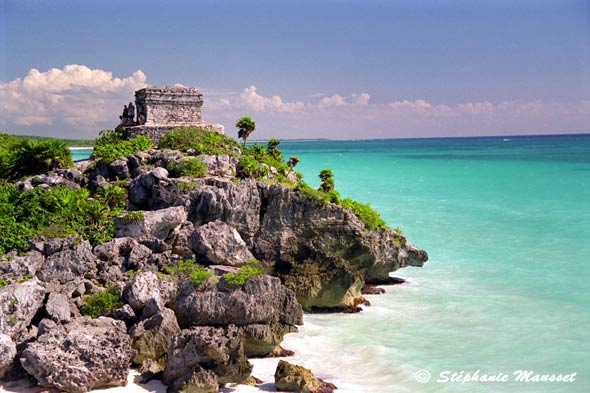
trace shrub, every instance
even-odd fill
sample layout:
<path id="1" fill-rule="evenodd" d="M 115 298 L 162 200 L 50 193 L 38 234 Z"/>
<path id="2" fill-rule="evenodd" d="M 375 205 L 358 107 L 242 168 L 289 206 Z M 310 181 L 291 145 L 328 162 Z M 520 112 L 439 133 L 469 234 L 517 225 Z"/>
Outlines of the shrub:
<path id="1" fill-rule="evenodd" d="M 319 177 L 321 181 L 320 187 L 319 190 L 325 192 L 330 192 L 334 190 L 335 186 L 333 173 L 331 169 L 323 169 L 320 173 Z"/>
<path id="2" fill-rule="evenodd" d="M 193 150 L 198 154 L 218 155 L 227 154 L 234 156 L 239 148 L 238 143 L 234 140 L 216 132 L 193 127 L 185 127 L 172 130 L 166 133 L 160 140 L 158 147 L 161 149 L 170 149 L 184 151 Z"/>
<path id="3" fill-rule="evenodd" d="M 44 173 L 51 170 L 67 168 L 73 166 L 72 156 L 71 152 L 65 143 L 61 141 L 53 139 L 47 140 L 32 140 L 25 138 L 12 137 L 4 134 L 0 134 L 0 177 L 8 179 L 15 180 L 26 176 L 30 176 Z"/>
<path id="4" fill-rule="evenodd" d="M 236 121 L 236 126 L 239 130 L 238 131 L 238 138 L 243 139 L 243 144 L 245 147 L 247 139 L 250 135 L 256 128 L 256 124 L 250 116 L 244 116 Z"/>
<path id="5" fill-rule="evenodd" d="M 178 279 L 190 279 L 196 289 L 198 287 L 205 281 L 212 276 L 212 273 L 206 270 L 205 267 L 196 263 L 195 259 L 190 259 L 179 261 L 175 266 L 167 266 L 165 269 L 166 272 L 174 276 Z"/>
<path id="6" fill-rule="evenodd" d="M 116 285 L 111 285 L 104 291 L 84 297 L 84 303 L 81 309 L 82 314 L 90 316 L 94 318 L 107 315 L 123 305 L 120 294 L 120 288 Z"/>
<path id="7" fill-rule="evenodd" d="M 121 210 L 125 209 L 126 205 L 127 197 L 127 189 L 108 183 L 105 188 L 100 188 L 95 196 L 99 201 L 107 205 L 111 209 L 115 210 L 117 209 Z"/>
<path id="8" fill-rule="evenodd" d="M 1 288 L 10 284 L 10 282 L 6 279 L 0 278 L 0 288 Z"/>
<path id="9" fill-rule="evenodd" d="M 0 230 L 4 235 L 0 237 L 0 253 L 5 253 L 13 250 L 23 252 L 29 250 L 29 240 L 36 236 L 57 237 L 72 235 L 79 235 L 88 240 L 95 246 L 112 238 L 115 230 L 111 217 L 115 212 L 102 202 L 97 200 L 91 200 L 86 189 L 71 189 L 61 186 L 46 190 L 40 188 L 36 188 L 30 191 L 20 192 L 15 189 L 14 185 L 0 185 Z"/>
<path id="10" fill-rule="evenodd" d="M 249 278 L 263 273 L 263 269 L 257 266 L 260 264 L 257 260 L 253 259 L 247 264 L 240 267 L 237 273 L 227 273 L 223 275 L 224 280 L 232 285 L 242 286 Z"/>
<path id="11" fill-rule="evenodd" d="M 349 199 L 344 199 L 341 203 L 342 207 L 349 209 L 364 223 L 366 228 L 370 230 L 384 228 L 388 228 L 386 223 L 380 216 L 369 204 L 365 204 L 360 202 Z"/>
<path id="12" fill-rule="evenodd" d="M 185 176 L 198 177 L 203 177 L 207 175 L 208 169 L 207 165 L 197 158 L 189 158 L 181 162 L 182 168 L 181 174 Z"/>
<path id="13" fill-rule="evenodd" d="M 147 150 L 153 147 L 153 142 L 149 136 L 141 135 L 129 139 L 128 133 L 124 130 L 115 131 L 111 130 L 102 130 L 96 140 L 92 157 L 96 159 L 100 159 L 106 163 L 110 163 L 115 160 L 138 152 Z"/>
<path id="14" fill-rule="evenodd" d="M 125 224 L 129 224 L 133 222 L 142 221 L 144 218 L 144 213 L 141 211 L 131 211 L 133 212 L 129 212 L 124 216 L 123 220 Z"/>

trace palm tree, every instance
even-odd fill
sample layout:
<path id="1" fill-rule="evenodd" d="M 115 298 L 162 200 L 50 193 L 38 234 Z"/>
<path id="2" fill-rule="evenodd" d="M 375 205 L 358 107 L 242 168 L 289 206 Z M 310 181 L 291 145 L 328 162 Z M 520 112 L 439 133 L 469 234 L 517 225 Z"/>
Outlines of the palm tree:
<path id="1" fill-rule="evenodd" d="M 267 144 L 268 148 L 268 150 L 273 156 L 277 154 L 278 150 L 277 148 L 280 143 L 281 142 L 277 139 L 273 138 L 269 140 Z"/>
<path id="2" fill-rule="evenodd" d="M 239 130 L 238 133 L 238 137 L 242 139 L 245 147 L 247 139 L 250 135 L 256 128 L 256 123 L 252 120 L 250 116 L 244 116 L 237 121 L 236 126 Z"/>

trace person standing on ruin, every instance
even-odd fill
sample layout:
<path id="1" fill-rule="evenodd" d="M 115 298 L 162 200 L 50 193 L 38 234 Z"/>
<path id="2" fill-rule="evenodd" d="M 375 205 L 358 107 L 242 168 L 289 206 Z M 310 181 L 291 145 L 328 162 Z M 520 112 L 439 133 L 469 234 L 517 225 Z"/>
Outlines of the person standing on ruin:
<path id="1" fill-rule="evenodd" d="M 133 120 L 135 115 L 135 108 L 132 102 L 130 102 L 127 108 L 128 108 L 127 114 L 128 114 L 127 116 L 130 121 L 131 124 L 133 124 Z"/>

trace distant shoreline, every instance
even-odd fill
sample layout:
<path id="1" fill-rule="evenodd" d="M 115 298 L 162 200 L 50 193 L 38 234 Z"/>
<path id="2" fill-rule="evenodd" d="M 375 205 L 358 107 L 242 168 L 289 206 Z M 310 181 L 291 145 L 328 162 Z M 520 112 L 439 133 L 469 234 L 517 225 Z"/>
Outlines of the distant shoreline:
<path id="1" fill-rule="evenodd" d="M 85 147 L 81 146 L 83 147 L 69 147 L 70 150 L 79 150 L 94 149 L 94 147 L 92 146 Z"/>

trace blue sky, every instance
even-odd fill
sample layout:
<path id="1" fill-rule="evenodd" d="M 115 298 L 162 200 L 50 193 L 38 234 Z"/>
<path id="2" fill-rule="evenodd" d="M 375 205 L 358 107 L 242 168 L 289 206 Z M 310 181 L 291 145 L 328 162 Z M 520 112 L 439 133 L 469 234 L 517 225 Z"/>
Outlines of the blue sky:
<path id="1" fill-rule="evenodd" d="M 205 92 L 205 120 L 225 125 L 228 134 L 233 134 L 235 119 L 245 113 L 253 116 L 258 124 L 257 136 L 353 138 L 590 132 L 590 1 L 582 1 L 212 1 L 50 1 L 0 0 L 0 131 L 68 136 L 73 133 L 94 136 L 100 128 L 114 127 L 122 105 L 131 99 L 133 90 L 144 84 L 197 86 Z"/>

